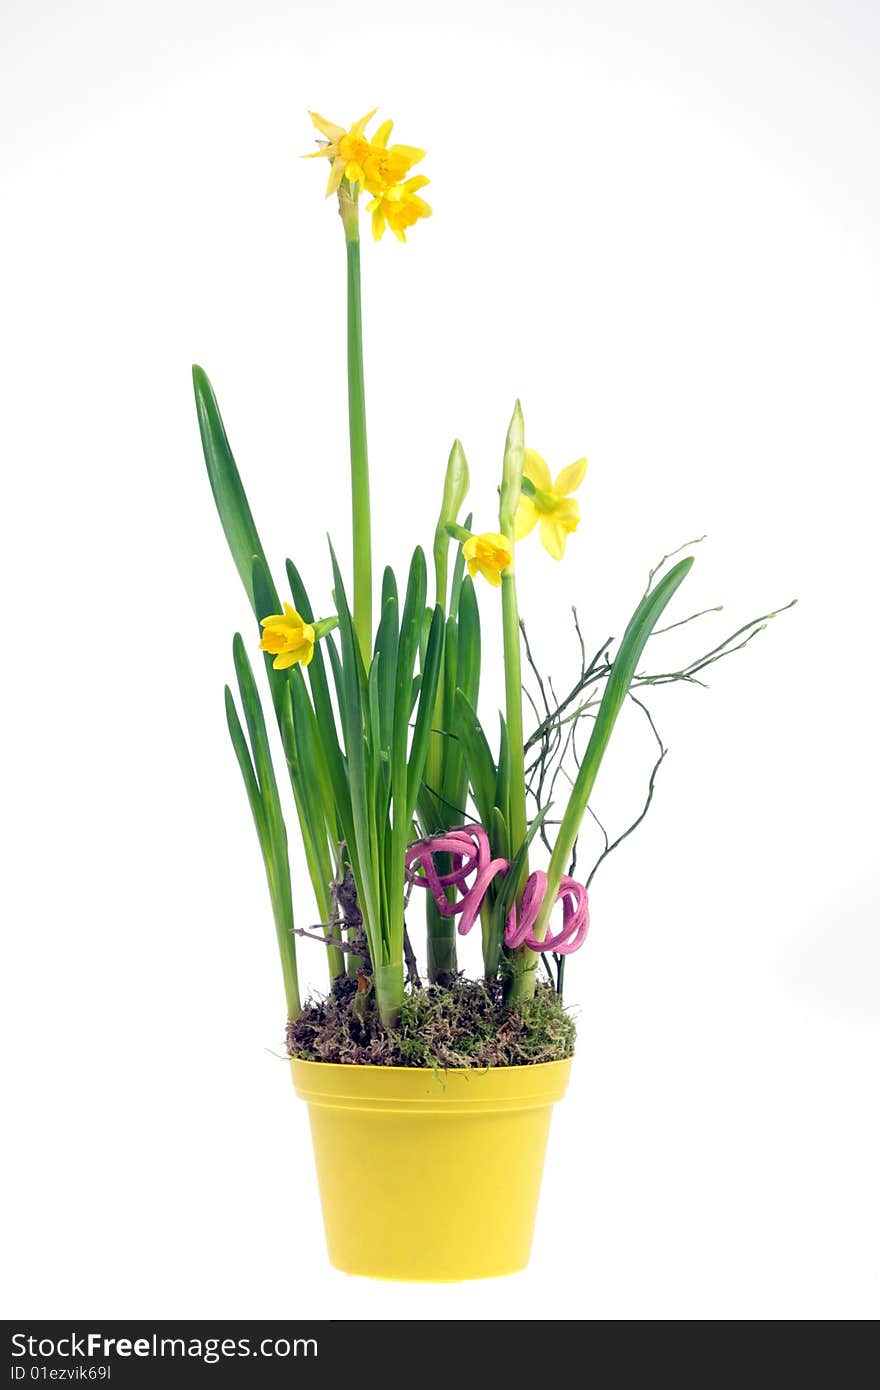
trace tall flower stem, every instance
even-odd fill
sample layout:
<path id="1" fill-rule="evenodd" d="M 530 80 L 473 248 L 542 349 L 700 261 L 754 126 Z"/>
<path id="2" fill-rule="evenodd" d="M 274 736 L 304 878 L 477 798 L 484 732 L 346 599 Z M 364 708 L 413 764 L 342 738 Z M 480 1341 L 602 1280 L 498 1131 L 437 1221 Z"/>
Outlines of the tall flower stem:
<path id="1" fill-rule="evenodd" d="M 372 645 L 372 587 L 370 499 L 364 379 L 359 221 L 357 202 L 345 180 L 339 190 L 340 213 L 345 233 L 347 261 L 347 355 L 353 547 L 353 623 L 365 667 L 369 668 Z"/>
<path id="2" fill-rule="evenodd" d="M 521 639 L 514 563 L 502 573 L 502 627 L 505 677 L 505 711 L 510 773 L 510 786 L 507 820 L 512 861 L 526 840 L 528 827 L 526 806 L 524 738 L 522 700 Z M 521 493 L 524 458 L 524 429 L 521 409 L 518 401 L 509 428 L 506 442 L 500 504 L 500 530 L 509 543 L 513 555 L 515 540 L 515 516 Z M 525 946 L 508 953 L 505 991 L 508 1002 L 515 1006 L 530 999 L 534 994 L 538 956 Z M 523 859 L 514 897 L 518 903 L 528 875 L 528 856 Z"/>
<path id="3" fill-rule="evenodd" d="M 447 778 L 450 756 L 448 732 L 457 681 L 456 661 L 450 659 L 450 646 L 457 650 L 459 613 L 453 584 L 453 595 L 448 595 L 450 526 L 455 524 L 469 486 L 468 466 L 460 441 L 455 439 L 447 463 L 441 507 L 435 533 L 433 551 L 436 590 L 435 601 L 447 619 L 447 638 L 434 712 L 426 775 L 434 819 L 433 823 L 425 825 L 425 833 L 429 834 L 447 827 L 450 817 L 457 819 L 456 811 L 444 799 L 449 793 Z M 458 971 L 455 919 L 441 913 L 429 894 L 426 909 L 428 981 L 433 984 L 449 984 Z M 438 859 L 439 872 L 444 875 L 452 869 L 452 860 L 441 855 Z"/>

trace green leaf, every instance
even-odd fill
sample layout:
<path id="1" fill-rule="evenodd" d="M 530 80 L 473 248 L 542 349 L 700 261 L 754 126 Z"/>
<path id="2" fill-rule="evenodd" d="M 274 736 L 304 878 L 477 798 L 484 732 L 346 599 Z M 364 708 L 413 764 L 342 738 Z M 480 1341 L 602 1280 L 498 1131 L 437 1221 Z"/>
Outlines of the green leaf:
<path id="1" fill-rule="evenodd" d="M 511 825 L 510 802 L 511 787 L 510 782 L 511 755 L 509 738 L 506 722 L 503 716 L 499 716 L 500 728 L 499 754 L 495 794 L 495 804 L 503 808 L 506 819 Z"/>
<path id="2" fill-rule="evenodd" d="M 253 605 L 259 622 L 264 617 L 280 614 L 282 607 L 264 559 L 256 555 L 252 563 L 251 576 L 251 589 L 253 596 Z M 264 653 L 264 660 L 271 696 L 280 727 L 283 693 L 288 683 L 288 671 L 274 669 L 274 654 Z"/>
<path id="3" fill-rule="evenodd" d="M 227 437 L 214 392 L 206 373 L 195 364 L 192 370 L 196 406 L 204 456 L 212 492 L 231 553 L 252 606 L 256 610 L 252 581 L 252 567 L 255 556 L 262 561 L 268 573 L 265 556 L 241 480 Z M 268 611 L 280 612 L 280 605 L 273 585 L 274 603 Z"/>
<path id="4" fill-rule="evenodd" d="M 323 755 L 323 762 L 331 784 L 342 838 L 347 841 L 353 834 L 347 772 L 337 733 L 337 728 L 323 656 L 325 650 L 331 661 L 339 656 L 332 635 L 322 641 L 316 644 L 312 660 L 307 670 L 315 715 L 315 726 Z M 295 565 L 288 559 L 286 567 L 295 608 L 307 622 L 314 622 L 313 611 L 304 586 Z"/>
<path id="5" fill-rule="evenodd" d="M 443 715 L 444 729 L 453 731 L 456 727 L 456 690 L 460 689 L 471 707 L 476 708 L 479 694 L 481 655 L 481 636 L 479 615 L 473 581 L 466 576 L 460 590 L 457 620 L 455 624 L 455 684 L 450 681 L 449 630 L 447 626 L 447 645 L 444 657 L 443 676 L 445 691 Z M 446 737 L 443 743 L 442 772 L 442 796 L 449 814 L 452 807 L 465 808 L 468 784 L 468 772 L 464 756 L 464 747 L 460 739 Z"/>
<path id="6" fill-rule="evenodd" d="M 267 831 L 264 818 L 260 791 L 254 770 L 248 745 L 240 722 L 231 690 L 228 685 L 224 687 L 226 715 L 230 736 L 242 776 L 251 810 L 264 856 L 272 851 L 267 841 Z"/>
<path id="7" fill-rule="evenodd" d="M 380 744 L 383 749 L 390 750 L 393 738 L 396 677 L 398 646 L 398 602 L 396 588 L 385 590 L 386 595 L 383 601 L 382 613 L 376 639 L 376 658 L 379 664 L 378 675 L 378 692 L 380 723 Z"/>
<path id="8" fill-rule="evenodd" d="M 505 881 L 496 877 L 490 885 L 481 913 L 481 930 L 484 973 L 487 979 L 496 979 L 500 965 L 505 921 L 495 910 L 498 896 Z M 510 859 L 509 837 L 505 818 L 499 807 L 493 807 L 484 824 L 488 833 L 493 858 Z"/>
<path id="9" fill-rule="evenodd" d="M 439 605 L 434 610 L 422 675 L 417 715 L 409 758 L 407 799 L 408 819 L 412 819 L 425 768 L 444 646 L 444 627 L 443 612 Z"/>
<path id="10" fill-rule="evenodd" d="M 522 875 L 529 849 L 551 807 L 549 803 L 540 809 L 530 825 L 525 839 L 518 849 L 510 869 L 507 874 L 499 891 L 495 909 L 499 923 L 503 924 L 512 903 L 513 897 Z M 509 858 L 508 853 L 502 857 Z M 496 855 L 499 851 L 493 851 Z"/>
<path id="11" fill-rule="evenodd" d="M 236 632 L 233 643 L 233 659 L 252 752 L 254 766 L 264 808 L 265 822 L 280 864 L 280 849 L 283 844 L 285 860 L 287 839 L 261 702 L 251 667 L 241 635 Z"/>
<path id="12" fill-rule="evenodd" d="M 335 601 L 338 615 L 341 652 L 334 664 L 346 756 L 346 765 L 353 836 L 347 847 L 358 890 L 359 902 L 374 961 L 382 959 L 382 925 L 379 910 L 380 892 L 377 842 L 369 801 L 370 780 L 367 767 L 366 728 L 364 701 L 365 693 L 362 661 L 345 590 L 335 554 L 331 545 Z"/>
<path id="13" fill-rule="evenodd" d="M 458 679 L 458 649 L 459 627 L 455 615 L 450 615 L 445 622 L 446 631 L 443 664 L 443 677 L 442 726 L 445 730 L 451 728 L 454 716 L 455 693 L 460 683 Z M 444 749 L 444 755 L 449 751 Z"/>
<path id="14" fill-rule="evenodd" d="M 382 598 L 381 603 L 383 613 L 388 602 L 393 601 L 397 606 L 398 600 L 398 591 L 396 577 L 390 566 L 387 566 L 383 572 L 382 593 Z"/>
<path id="15" fill-rule="evenodd" d="M 292 934 L 294 922 L 286 826 L 283 818 L 260 699 L 241 635 L 236 633 L 233 644 L 233 658 L 251 747 L 253 782 L 249 780 L 242 754 L 247 754 L 242 730 L 236 716 L 231 695 L 227 696 L 227 717 L 233 742 L 250 799 L 258 794 L 262 819 L 257 824 L 269 886 L 282 965 L 289 1016 L 294 1018 L 300 1011 L 296 961 L 295 942 Z"/>
<path id="16" fill-rule="evenodd" d="M 421 548 L 416 548 L 412 558 L 400 627 L 395 685 L 394 730 L 391 752 L 392 764 L 392 784 L 397 787 L 394 802 L 402 808 L 407 802 L 406 782 L 409 721 L 412 705 L 412 685 L 416 658 L 419 648 L 427 582 L 427 574 L 425 558 Z"/>
<path id="17" fill-rule="evenodd" d="M 290 672 L 289 690 L 295 737 L 298 751 L 297 760 L 310 787 L 310 799 L 314 805 L 315 833 L 317 838 L 319 815 L 325 840 L 328 834 L 335 838 L 336 809 L 333 787 L 323 754 L 324 750 L 315 713 L 310 700 L 303 675 L 299 669 L 295 668 Z"/>
<path id="18" fill-rule="evenodd" d="M 456 696 L 454 733 L 464 746 L 470 780 L 475 802 L 481 822 L 488 827 L 494 804 L 497 775 L 495 762 L 478 716 L 463 692 L 459 690 Z"/>
<path id="19" fill-rule="evenodd" d="M 488 828 L 493 857 L 499 857 L 509 860 L 511 852 L 507 824 L 505 817 L 500 808 L 496 806 L 491 808 L 488 820 Z"/>
<path id="20" fill-rule="evenodd" d="M 458 686 L 475 708 L 479 690 L 481 666 L 481 627 L 477 600 L 473 582 L 468 575 L 462 585 L 458 616 L 459 630 L 458 655 Z"/>

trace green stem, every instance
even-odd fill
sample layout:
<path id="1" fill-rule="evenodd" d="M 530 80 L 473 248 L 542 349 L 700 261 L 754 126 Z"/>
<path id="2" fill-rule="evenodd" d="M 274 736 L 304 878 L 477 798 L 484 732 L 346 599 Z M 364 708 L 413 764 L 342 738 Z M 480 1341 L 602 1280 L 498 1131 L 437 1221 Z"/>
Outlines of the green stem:
<path id="1" fill-rule="evenodd" d="M 383 1026 L 387 1029 L 392 1029 L 399 1023 L 404 991 L 403 965 L 402 960 L 391 965 L 374 966 L 374 985 L 376 992 L 376 1000 Z"/>
<path id="2" fill-rule="evenodd" d="M 370 495 L 366 424 L 361 296 L 360 246 L 357 203 L 346 190 L 340 188 L 340 209 L 345 232 L 347 260 L 347 350 L 353 548 L 353 622 L 364 665 L 369 668 L 372 645 L 372 583 Z"/>
<path id="3" fill-rule="evenodd" d="M 521 638 L 515 577 L 512 565 L 502 574 L 502 618 L 505 682 L 505 712 L 509 744 L 510 784 L 508 820 L 511 851 L 514 856 L 527 837 L 524 740 L 522 701 Z M 523 866 L 520 882 L 517 886 L 517 895 L 528 875 L 527 860 Z"/>
<path id="4" fill-rule="evenodd" d="M 451 984 L 458 970 L 455 920 L 440 913 L 436 905 L 428 894 L 427 914 L 427 966 L 429 983 L 447 985 Z M 441 872 L 446 872 L 446 863 L 438 865 Z"/>
<path id="5" fill-rule="evenodd" d="M 433 715 L 433 731 L 430 740 L 425 780 L 433 795 L 425 800 L 432 805 L 432 823 L 424 827 L 427 834 L 445 827 L 449 824 L 450 807 L 442 800 L 447 788 L 450 759 L 449 734 L 457 680 L 456 660 L 450 654 L 450 639 L 457 648 L 459 612 L 455 592 L 448 596 L 450 526 L 454 526 L 469 486 L 468 466 L 460 441 L 455 439 L 447 463 L 442 501 L 435 533 L 433 550 L 436 589 L 435 602 L 444 614 L 450 614 Z M 450 983 L 457 972 L 456 930 L 453 920 L 442 915 L 428 894 L 426 911 L 428 979 L 430 983 Z M 441 873 L 446 871 L 447 857 L 443 856 Z M 470 533 L 457 528 L 465 540 Z"/>
<path id="6" fill-rule="evenodd" d="M 526 808 L 524 742 L 522 705 L 521 636 L 514 574 L 511 568 L 502 575 L 502 613 L 505 675 L 506 713 L 510 768 L 510 785 L 508 820 L 512 859 L 526 838 L 528 825 Z M 532 999 L 535 990 L 538 955 L 525 945 L 507 953 L 508 971 L 505 986 L 507 1001 L 514 1008 Z M 518 905 L 529 873 L 528 859 L 526 855 L 515 890 Z"/>
<path id="7" fill-rule="evenodd" d="M 505 675 L 505 708 L 510 771 L 507 816 L 510 856 L 513 861 L 526 840 L 528 829 L 526 805 L 524 736 L 522 701 L 521 635 L 514 567 L 513 563 L 502 575 L 502 627 Z M 517 401 L 507 436 L 500 506 L 500 530 L 509 543 L 513 555 L 515 540 L 515 517 L 520 497 L 524 456 L 524 431 L 521 409 Z M 508 1002 L 515 1007 L 534 996 L 538 956 L 525 946 L 508 954 L 505 990 Z M 529 872 L 526 854 L 515 889 L 515 898 L 518 903 Z"/>

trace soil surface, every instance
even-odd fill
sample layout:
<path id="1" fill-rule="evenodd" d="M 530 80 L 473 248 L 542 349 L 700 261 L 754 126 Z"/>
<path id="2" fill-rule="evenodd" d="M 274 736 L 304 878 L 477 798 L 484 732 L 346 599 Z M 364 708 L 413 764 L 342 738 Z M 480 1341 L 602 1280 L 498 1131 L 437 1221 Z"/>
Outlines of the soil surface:
<path id="1" fill-rule="evenodd" d="M 341 1063 L 442 1068 L 502 1066 L 540 1063 L 566 1058 L 573 1054 L 575 1026 L 558 995 L 547 985 L 538 985 L 534 999 L 517 1013 L 504 1004 L 500 985 L 457 977 L 450 985 L 413 989 L 406 995 L 398 1028 L 387 1030 L 382 1026 L 365 982 L 340 977 L 327 997 L 308 1001 L 302 1014 L 288 1025 L 287 1043 L 290 1055 L 305 1060 Z"/>

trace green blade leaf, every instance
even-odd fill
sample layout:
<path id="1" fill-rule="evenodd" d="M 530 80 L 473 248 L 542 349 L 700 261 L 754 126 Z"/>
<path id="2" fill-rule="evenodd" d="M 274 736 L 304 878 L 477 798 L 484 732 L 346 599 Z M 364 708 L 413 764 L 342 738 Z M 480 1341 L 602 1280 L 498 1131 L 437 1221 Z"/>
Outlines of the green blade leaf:
<path id="1" fill-rule="evenodd" d="M 224 687 L 226 717 L 230 736 L 242 776 L 264 858 L 271 850 L 268 841 L 260 791 L 254 770 L 248 745 L 240 722 L 232 693 L 228 685 Z"/>
<path id="2" fill-rule="evenodd" d="M 510 813 L 511 763 L 510 743 L 506 722 L 503 716 L 499 716 L 500 726 L 500 735 L 497 779 L 494 797 L 496 805 L 500 806 L 504 811 L 505 817 L 512 830 L 512 818 Z"/>
<path id="3" fill-rule="evenodd" d="M 263 712 L 259 694 L 241 635 L 236 632 L 233 643 L 233 658 L 253 756 L 253 763 L 263 803 L 267 828 L 271 836 L 280 863 L 280 850 L 283 845 L 285 862 L 287 839 Z"/>
<path id="4" fill-rule="evenodd" d="M 347 841 L 354 838 L 346 767 L 337 732 L 337 727 L 323 655 L 325 648 L 331 661 L 338 657 L 335 641 L 329 636 L 317 645 L 307 671 L 315 714 L 317 735 L 320 741 L 324 764 L 332 786 L 341 837 Z M 288 559 L 286 567 L 295 608 L 307 622 L 314 622 L 313 611 L 306 591 L 295 565 Z M 335 829 L 331 822 L 331 832 Z"/>
<path id="5" fill-rule="evenodd" d="M 212 386 L 204 370 L 195 364 L 192 370 L 195 399 L 204 456 L 212 492 L 231 553 L 252 606 L 256 610 L 252 582 L 252 569 L 254 557 L 261 559 L 268 572 L 265 556 L 235 461 L 229 443 Z M 276 592 L 271 612 L 281 611 Z"/>
<path id="6" fill-rule="evenodd" d="M 260 838 L 269 886 L 282 965 L 289 1016 L 294 1017 L 300 1012 L 295 944 L 293 933 L 294 920 L 286 828 L 280 803 L 259 695 L 241 636 L 236 633 L 233 644 L 233 658 L 252 751 L 254 779 L 259 792 L 263 830 Z M 237 719 L 229 719 L 234 706 L 230 696 L 227 700 L 227 718 L 250 798 L 254 787 L 249 784 L 240 752 L 244 750 L 244 737 Z"/>
<path id="7" fill-rule="evenodd" d="M 433 716 L 443 654 L 445 627 L 442 608 L 438 605 L 434 608 L 419 693 L 418 710 L 409 758 L 407 800 L 408 818 L 411 823 L 423 777 L 428 750 Z"/>
<path id="8" fill-rule="evenodd" d="M 359 902 L 374 962 L 382 961 L 382 923 L 379 913 L 380 891 L 376 836 L 370 810 L 370 780 L 367 764 L 364 673 L 358 641 L 336 557 L 331 545 L 331 558 L 334 580 L 334 594 L 339 621 L 341 653 L 335 664 L 341 721 L 346 753 L 347 778 L 350 797 L 353 838 L 347 846 L 358 889 Z"/>
<path id="9" fill-rule="evenodd" d="M 398 646 L 398 601 L 395 589 L 389 591 L 383 603 L 382 614 L 376 638 L 376 659 L 378 663 L 378 694 L 380 721 L 380 747 L 389 751 L 393 740 L 394 708 Z"/>
<path id="10" fill-rule="evenodd" d="M 495 909 L 498 923 L 502 926 L 509 910 L 526 861 L 528 851 L 550 809 L 550 802 L 540 809 L 528 829 L 525 840 L 518 848 L 511 867 L 506 876 L 498 893 Z"/>
<path id="11" fill-rule="evenodd" d="M 456 695 L 454 733 L 463 745 L 475 804 L 482 824 L 488 829 L 495 800 L 497 770 L 493 756 L 478 716 L 464 693 L 459 690 Z"/>

